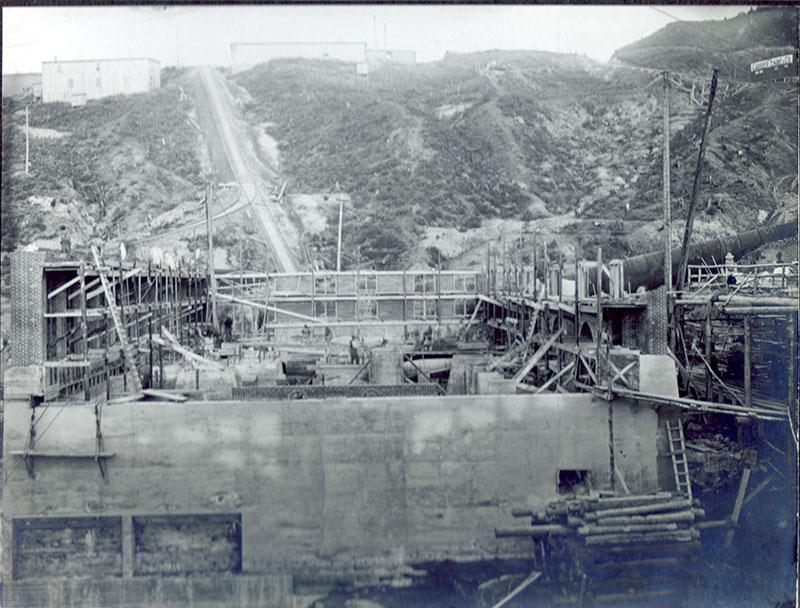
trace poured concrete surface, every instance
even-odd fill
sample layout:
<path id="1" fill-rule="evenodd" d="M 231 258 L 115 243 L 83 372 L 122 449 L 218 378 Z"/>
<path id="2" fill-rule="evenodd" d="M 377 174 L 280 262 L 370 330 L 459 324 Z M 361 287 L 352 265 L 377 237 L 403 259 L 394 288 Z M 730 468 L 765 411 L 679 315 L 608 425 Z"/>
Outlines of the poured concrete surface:
<path id="1" fill-rule="evenodd" d="M 343 573 L 402 567 L 424 560 L 459 560 L 525 556 L 531 543 L 494 538 L 494 528 L 514 523 L 509 514 L 513 506 L 541 507 L 556 494 L 557 469 L 589 469 L 595 486 L 603 488 L 609 479 L 608 404 L 589 395 L 512 395 L 271 402 L 140 402 L 102 407 L 104 450 L 116 453 L 107 464 L 107 482 L 103 482 L 94 459 L 36 458 L 34 480 L 11 451 L 24 447 L 31 411 L 26 403 L 6 402 L 4 449 L 4 546 L 11 547 L 11 518 L 118 515 L 123 517 L 180 514 L 241 513 L 243 573 Z M 616 400 L 613 414 L 616 462 L 632 493 L 656 490 L 656 413 Z M 37 450 L 94 453 L 94 409 L 81 404 L 39 410 Z M 10 581 L 10 552 L 5 552 L 4 574 Z"/>

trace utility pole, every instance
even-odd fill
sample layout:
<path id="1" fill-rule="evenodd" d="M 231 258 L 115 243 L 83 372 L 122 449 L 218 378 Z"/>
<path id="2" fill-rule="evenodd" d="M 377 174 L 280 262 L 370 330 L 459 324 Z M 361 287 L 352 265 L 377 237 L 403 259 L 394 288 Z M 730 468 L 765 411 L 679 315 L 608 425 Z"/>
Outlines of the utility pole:
<path id="1" fill-rule="evenodd" d="M 340 198 L 338 233 L 337 260 L 337 264 L 336 268 L 337 272 L 341 272 L 341 263 L 342 241 L 342 233 L 343 211 L 343 203 L 344 201 L 342 197 Z"/>
<path id="2" fill-rule="evenodd" d="M 672 265 L 671 242 L 671 208 L 670 185 L 670 127 L 669 123 L 670 101 L 670 88 L 669 73 L 665 71 L 663 75 L 664 91 L 664 120 L 663 128 L 664 132 L 663 171 L 664 230 L 665 236 L 664 265 L 664 307 L 662 312 L 666 328 L 666 344 L 672 344 L 671 337 L 670 320 L 671 314 L 670 293 L 672 289 Z"/>
<path id="3" fill-rule="evenodd" d="M 25 132 L 26 136 L 26 141 L 25 164 L 25 172 L 27 176 L 29 173 L 29 107 L 27 104 L 25 108 L 26 126 Z"/>
<path id="4" fill-rule="evenodd" d="M 671 211 L 670 188 L 670 140 L 669 119 L 670 93 L 669 72 L 663 72 L 664 94 L 664 104 L 663 127 L 664 131 L 663 150 L 663 194 L 664 216 L 665 246 L 664 271 L 664 282 L 665 288 L 668 294 L 672 287 L 672 279 L 671 238 Z"/>
<path id="5" fill-rule="evenodd" d="M 207 187 L 206 206 L 205 204 L 208 243 L 207 262 L 208 278 L 210 282 L 210 287 L 209 292 L 210 298 L 209 303 L 211 320 L 213 324 L 214 328 L 218 328 L 218 323 L 216 301 L 216 282 L 213 258 L 213 240 L 212 221 L 210 209 L 213 195 L 213 187 L 210 182 Z M 206 319 L 207 323 L 209 315 L 207 311 Z"/>
<path id="6" fill-rule="evenodd" d="M 693 225 L 696 202 L 702 168 L 703 166 L 706 138 L 709 128 L 711 114 L 716 91 L 718 71 L 715 67 L 713 72 L 708 104 L 705 115 L 703 131 L 701 137 L 700 145 L 692 192 L 688 210 L 682 246 L 681 258 L 678 269 L 676 291 L 682 291 L 683 289 L 688 262 L 689 252 L 689 244 Z"/>

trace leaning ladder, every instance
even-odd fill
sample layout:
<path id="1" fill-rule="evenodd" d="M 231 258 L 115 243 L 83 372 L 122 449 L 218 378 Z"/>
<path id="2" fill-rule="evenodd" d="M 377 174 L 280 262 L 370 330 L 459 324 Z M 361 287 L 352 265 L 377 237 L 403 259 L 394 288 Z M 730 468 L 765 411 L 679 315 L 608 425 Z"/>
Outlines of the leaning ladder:
<path id="1" fill-rule="evenodd" d="M 105 298 L 112 316 L 124 355 L 126 367 L 126 372 L 131 387 L 134 393 L 141 393 L 142 388 L 137 369 L 137 360 L 127 339 L 127 333 L 121 322 L 118 310 L 115 302 L 113 293 L 103 270 L 99 255 L 95 245 L 91 249 L 98 272 L 105 294 Z"/>
<path id="2" fill-rule="evenodd" d="M 692 493 L 689 475 L 685 444 L 682 423 L 680 419 L 666 420 L 670 454 L 671 455 L 677 491 L 686 495 L 691 501 L 692 497 Z"/>

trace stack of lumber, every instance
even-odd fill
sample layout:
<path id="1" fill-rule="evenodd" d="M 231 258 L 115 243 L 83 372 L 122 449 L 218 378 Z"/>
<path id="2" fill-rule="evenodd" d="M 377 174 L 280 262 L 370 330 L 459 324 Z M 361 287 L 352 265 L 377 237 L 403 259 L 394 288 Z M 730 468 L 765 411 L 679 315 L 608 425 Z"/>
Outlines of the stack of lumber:
<path id="1" fill-rule="evenodd" d="M 541 540 L 550 547 L 547 571 L 561 580 L 577 581 L 572 594 L 567 593 L 555 603 L 578 604 L 589 598 L 596 605 L 644 606 L 657 605 L 673 605 L 683 590 L 685 560 L 700 550 L 700 527 L 696 520 L 705 516 L 704 510 L 695 507 L 697 502 L 667 491 L 652 494 L 619 496 L 596 494 L 550 502 L 544 511 L 536 512 L 526 509 L 512 510 L 514 517 L 530 517 L 530 526 L 494 530 L 497 537 L 531 537 L 538 547 Z"/>

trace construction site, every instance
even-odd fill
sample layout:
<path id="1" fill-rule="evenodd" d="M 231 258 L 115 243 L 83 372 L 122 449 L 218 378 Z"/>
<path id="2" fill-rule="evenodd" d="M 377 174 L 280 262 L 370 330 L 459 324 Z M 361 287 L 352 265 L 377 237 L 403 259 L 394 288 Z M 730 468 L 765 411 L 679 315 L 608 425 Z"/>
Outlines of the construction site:
<path id="1" fill-rule="evenodd" d="M 290 156 L 265 132 L 251 134 L 257 89 L 242 93 L 261 66 L 229 72 L 203 66 L 148 95 L 195 99 L 188 128 L 201 130 L 211 179 L 158 177 L 198 196 L 160 214 L 129 202 L 130 183 L 115 195 L 130 208 L 126 225 L 96 181 L 74 189 L 102 198 L 102 230 L 88 227 L 69 204 L 52 198 L 59 229 L 4 254 L 2 425 L 2 606 L 250 606 L 284 608 L 439 606 L 791 606 L 797 594 L 798 310 L 797 212 L 789 204 L 714 233 L 713 199 L 732 205 L 703 174 L 708 145 L 715 159 L 720 136 L 710 129 L 717 89 L 724 89 L 723 112 L 754 85 L 663 70 L 644 74 L 663 137 L 655 143 L 661 182 L 654 208 L 660 217 L 635 225 L 642 244 L 624 249 L 593 214 L 588 198 L 571 211 L 506 224 L 452 253 L 431 227 L 407 253 L 392 252 L 389 236 L 367 237 L 378 212 L 355 204 L 353 185 L 295 188 L 278 158 Z M 671 134 L 670 94 L 692 107 L 697 141 Z M 670 153 L 691 159 L 686 200 L 675 207 Z M 33 109 L 37 129 L 58 128 L 67 115 L 105 102 L 84 100 L 81 108 Z M 583 234 L 566 245 L 559 235 L 569 217 Z M 607 217 L 630 224 L 630 204 Z M 798 181 L 774 179 L 795 196 Z M 175 155 L 157 148 L 167 169 Z M 17 234 L 30 236 L 32 228 L 20 220 Z M 496 60 L 483 71 L 511 70 Z M 367 87 L 353 71 L 351 87 Z M 796 131 L 787 147 L 797 153 Z"/>

